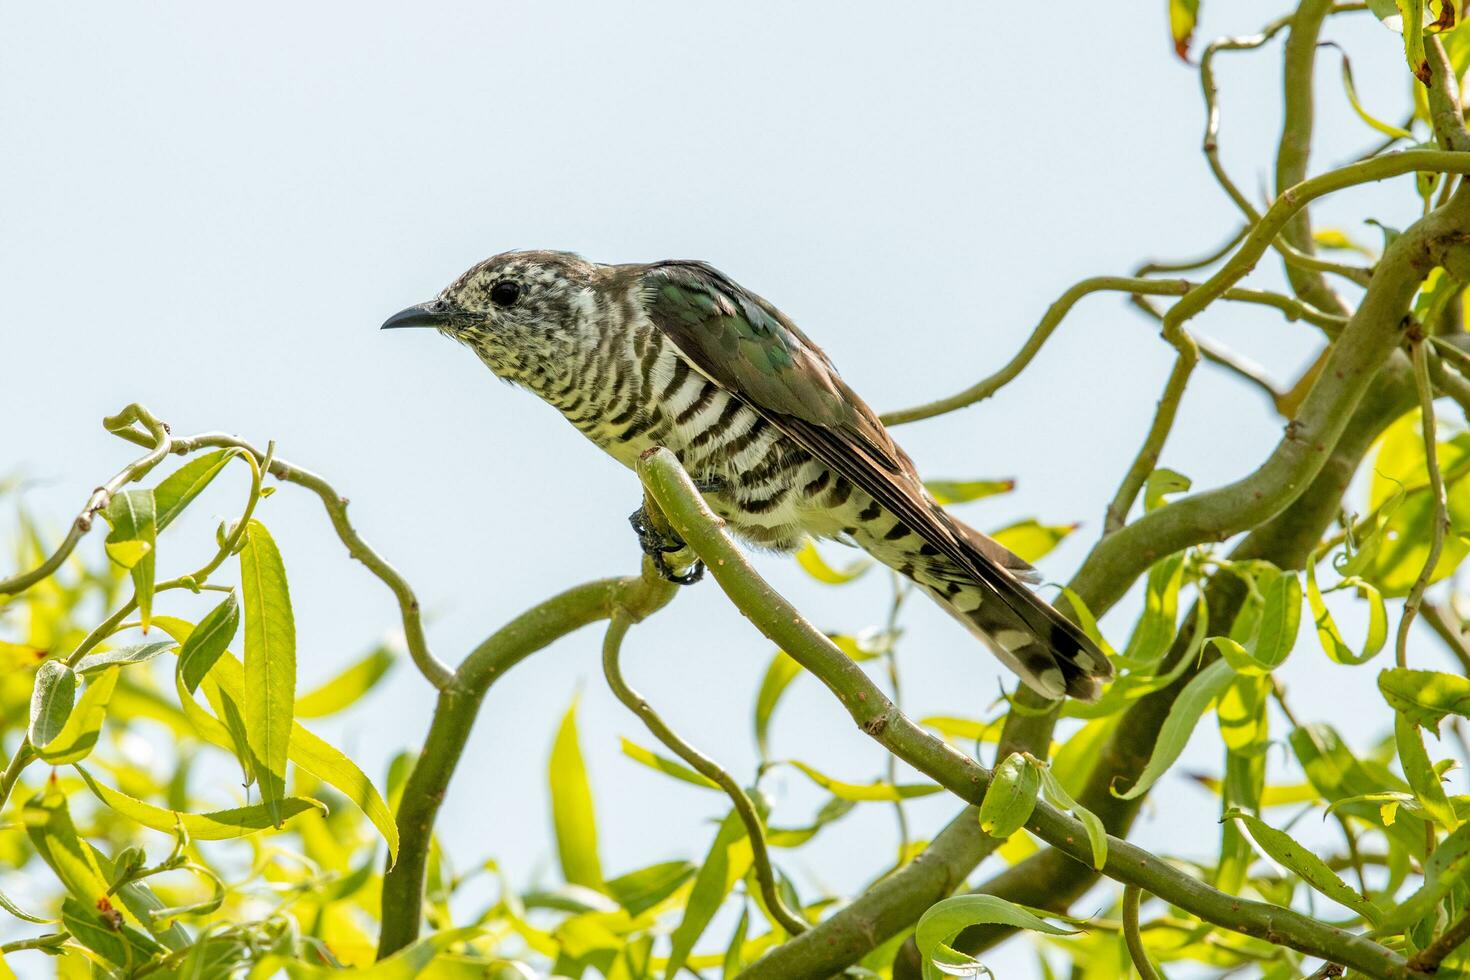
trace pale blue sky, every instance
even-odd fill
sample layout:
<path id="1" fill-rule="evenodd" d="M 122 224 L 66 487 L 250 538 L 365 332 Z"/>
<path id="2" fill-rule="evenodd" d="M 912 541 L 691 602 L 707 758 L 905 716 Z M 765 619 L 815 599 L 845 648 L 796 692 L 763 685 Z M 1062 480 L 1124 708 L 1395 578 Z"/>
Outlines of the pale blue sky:
<path id="1" fill-rule="evenodd" d="M 99 418 L 139 399 L 181 431 L 233 430 L 325 475 L 351 499 L 356 526 L 411 579 L 429 612 L 432 647 L 449 662 L 510 616 L 577 580 L 634 571 L 639 552 L 624 519 L 639 501 L 637 483 L 533 397 L 502 386 L 467 352 L 430 334 L 378 334 L 385 315 L 430 296 L 475 260 L 512 247 L 566 248 L 604 262 L 703 257 L 778 304 L 826 348 L 852 385 L 880 410 L 959 390 L 1005 361 L 1058 293 L 1079 278 L 1214 248 L 1237 224 L 1198 152 L 1202 119 L 1197 77 L 1171 55 L 1162 0 L 1150 4 L 1064 4 L 1034 14 L 1002 4 L 290 4 L 9 4 L 0 13 L 0 299 L 3 303 L 0 468 L 34 478 L 26 505 L 61 523 L 132 450 L 102 433 Z M 1085 526 L 1041 567 L 1065 580 L 1098 532 L 1101 512 L 1147 424 L 1171 357 L 1154 328 L 1113 296 L 1084 301 L 1029 372 L 986 405 L 898 432 L 928 476 L 1018 478 L 1017 494 L 965 507 L 963 517 L 985 529 L 1028 516 Z M 467 864 L 494 855 L 524 884 L 544 880 L 552 861 L 543 767 L 557 720 L 578 689 L 609 872 L 703 853 L 720 800 L 645 771 L 618 754 L 618 734 L 650 739 L 604 690 L 591 629 L 522 665 L 490 695 L 440 823 L 451 851 Z M 770 646 L 706 583 L 630 634 L 629 675 L 676 728 L 741 775 L 754 763 L 749 710 Z M 287 487 L 262 508 L 284 549 L 297 610 L 303 690 L 395 629 L 389 594 L 341 552 L 312 497 Z M 1207 368 L 1194 384 L 1163 462 L 1210 486 L 1252 469 L 1279 436 L 1280 422 L 1255 393 Z M 951 620 L 916 599 L 901 651 L 912 714 L 985 714 L 1002 672 Z M 1222 63 L 1224 158 L 1248 193 L 1265 187 L 1276 133 L 1279 46 Z M 774 726 L 775 751 L 859 782 L 878 775 L 882 758 L 818 685 L 798 682 Z M 375 774 L 427 727 L 429 689 L 405 665 L 361 708 L 323 727 Z M 891 813 L 858 812 L 788 863 L 805 888 L 852 888 L 877 867 L 846 858 L 888 846 Z M 1315 332 L 1263 310 L 1211 310 L 1197 327 L 1289 378 L 1314 352 Z M 1364 98 L 1391 119 L 1408 103 L 1396 38 L 1360 14 L 1328 32 L 1351 49 Z M 824 628 L 853 630 L 880 620 L 885 582 L 824 589 L 778 558 L 758 564 Z M 1332 669 L 1305 644 L 1284 673 L 1306 718 L 1374 704 L 1372 670 Z M 1214 802 L 1175 778 L 1139 829 L 1186 851 L 1215 836 Z M 1345 107 L 1330 54 L 1324 57 L 1318 170 L 1376 141 Z M 236 501 L 220 491 L 161 546 L 165 568 L 188 563 Z M 1204 34 L 1250 32 L 1280 11 L 1274 3 L 1205 3 Z M 1370 205 L 1389 224 L 1411 221 L 1417 203 L 1404 181 L 1355 192 L 1339 215 Z M 780 822 L 804 822 L 819 797 L 795 776 L 771 780 Z M 1006 978 L 1032 975 L 1031 954 L 1013 944 L 990 961 Z M 941 797 L 914 805 L 919 832 L 937 829 L 956 805 Z M 1189 757 L 1195 769 L 1217 765 L 1211 724 Z M 1107 624 L 1125 636 L 1132 604 Z"/>

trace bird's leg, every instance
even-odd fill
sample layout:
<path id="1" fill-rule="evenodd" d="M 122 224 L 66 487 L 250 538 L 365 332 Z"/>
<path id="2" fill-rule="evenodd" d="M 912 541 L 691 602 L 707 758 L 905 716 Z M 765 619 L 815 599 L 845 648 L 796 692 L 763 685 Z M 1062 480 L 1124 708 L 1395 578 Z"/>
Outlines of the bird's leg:
<path id="1" fill-rule="evenodd" d="M 629 520 L 636 534 L 643 553 L 648 556 L 660 576 L 667 581 L 679 585 L 690 585 L 702 580 L 705 568 L 702 561 L 695 559 L 687 566 L 689 570 L 681 574 L 670 565 L 667 556 L 686 550 L 687 545 L 669 525 L 666 518 L 646 495 L 643 505 L 630 516 Z"/>

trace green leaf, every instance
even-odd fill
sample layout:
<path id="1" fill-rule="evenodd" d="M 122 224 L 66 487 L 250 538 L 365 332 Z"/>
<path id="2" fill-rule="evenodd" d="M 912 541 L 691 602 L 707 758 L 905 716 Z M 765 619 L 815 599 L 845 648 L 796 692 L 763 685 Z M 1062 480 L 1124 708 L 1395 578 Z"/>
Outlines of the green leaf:
<path id="1" fill-rule="evenodd" d="M 255 961 L 250 976 L 263 978 L 286 975 L 295 980 L 338 980 L 346 973 L 357 980 L 415 980 L 420 977 L 453 978 L 483 977 L 489 975 L 486 967 L 477 964 L 438 974 L 429 969 L 440 962 L 457 963 L 443 956 L 454 946 L 485 936 L 485 930 L 473 926 L 439 931 L 417 941 L 389 957 L 362 968 L 345 971 L 339 968 L 314 965 L 297 958 L 272 954 Z"/>
<path id="2" fill-rule="evenodd" d="M 43 791 L 26 802 L 23 808 L 22 821 L 37 853 L 51 869 L 67 892 L 84 907 L 96 909 L 99 901 L 106 897 L 109 885 L 91 850 L 80 838 L 70 816 L 66 799 L 54 780 L 50 780 Z"/>
<path id="3" fill-rule="evenodd" d="M 76 696 L 77 676 L 62 660 L 45 660 L 36 671 L 30 705 L 28 739 L 32 745 L 47 745 L 61 733 L 72 711 Z"/>
<path id="4" fill-rule="evenodd" d="M 718 784 L 680 762 L 660 755 L 623 737 L 621 743 L 622 752 L 630 758 L 664 774 L 702 788 L 720 790 Z"/>
<path id="5" fill-rule="evenodd" d="M 672 935 L 672 946 L 664 976 L 674 978 L 687 962 L 694 946 L 720 908 L 735 883 L 743 877 L 750 864 L 750 848 L 735 846 L 746 839 L 746 831 L 738 813 L 731 811 L 723 820 L 708 853 L 697 874 L 682 918 Z"/>
<path id="6" fill-rule="evenodd" d="M 876 782 L 869 784 L 855 784 L 838 781 L 827 776 L 802 762 L 792 760 L 787 763 L 798 769 L 814 782 L 840 799 L 858 802 L 865 801 L 882 801 L 895 802 L 900 800 L 926 796 L 941 792 L 943 788 L 935 784 L 894 784 L 883 782 Z"/>
<path id="7" fill-rule="evenodd" d="M 391 810 L 366 775 L 345 754 L 293 720 L 288 755 L 297 766 L 340 791 L 366 815 L 385 840 L 389 849 L 389 867 L 395 864 L 399 846 L 397 827 Z M 242 733 L 233 731 L 231 725 L 216 720 L 196 704 L 184 688 L 180 668 L 176 672 L 175 682 L 183 710 L 202 738 L 241 757 L 243 766 L 251 766 L 251 753 Z M 208 696 L 222 708 L 238 703 L 244 688 L 244 670 L 238 659 L 226 651 L 217 660 L 215 668 L 201 683 Z M 158 623 L 177 640 L 185 643 L 192 634 L 190 624 L 161 616 Z M 225 715 L 227 723 L 240 720 L 237 711 Z"/>
<path id="8" fill-rule="evenodd" d="M 1056 525 L 1044 525 L 1033 519 L 1028 519 L 1013 524 L 992 533 L 991 537 L 1028 563 L 1034 563 L 1051 551 L 1063 540 L 1077 529 L 1078 524 Z"/>
<path id="9" fill-rule="evenodd" d="M 749 923 L 750 918 L 748 905 L 742 907 L 741 914 L 726 950 L 722 965 L 721 977 L 733 978 L 742 970 L 745 963 L 743 953 L 748 933 Z"/>
<path id="10" fill-rule="evenodd" d="M 300 718 L 315 718 L 333 714 L 350 706 L 371 690 L 394 665 L 395 659 L 391 651 L 384 647 L 378 647 L 331 679 L 295 701 L 295 717 Z"/>
<path id="11" fill-rule="evenodd" d="M 1386 792 L 1406 792 L 1409 787 L 1383 767 L 1355 757 L 1332 727 L 1324 724 L 1310 724 L 1294 728 L 1289 735 L 1289 742 L 1309 781 L 1322 797 L 1351 815 L 1370 820 L 1379 819 L 1379 802 L 1349 803 L 1350 798 L 1365 799 Z M 1417 818 L 1401 819 L 1384 828 L 1395 845 L 1414 857 L 1424 854 L 1425 832 L 1423 823 Z"/>
<path id="12" fill-rule="evenodd" d="M 802 846 L 813 837 L 825 826 L 843 817 L 856 805 L 854 801 L 841 799 L 835 796 L 828 799 L 818 811 L 812 822 L 806 826 L 789 828 L 771 827 L 767 829 L 767 843 L 773 847 L 793 848 Z"/>
<path id="13" fill-rule="evenodd" d="M 1461 823 L 1447 797 L 1439 774 L 1429 758 L 1419 726 L 1400 713 L 1395 713 L 1395 742 L 1402 767 L 1408 783 L 1429 816 L 1447 831 L 1454 831 Z"/>
<path id="14" fill-rule="evenodd" d="M 239 606 L 235 595 L 232 591 L 190 631 L 179 652 L 177 669 L 187 691 L 193 693 L 235 636 L 239 625 Z"/>
<path id="15" fill-rule="evenodd" d="M 1157 509 L 1167 503 L 1167 496 L 1188 491 L 1192 485 L 1192 481 L 1186 476 L 1170 469 L 1160 468 L 1151 472 L 1146 480 L 1144 491 L 1144 508 L 1146 513 Z"/>
<path id="16" fill-rule="evenodd" d="M 96 674 L 113 667 L 118 667 L 148 662 L 162 653 L 173 648 L 176 644 L 172 641 L 155 641 L 146 643 L 125 646 L 116 649 L 92 653 L 85 656 L 76 664 L 76 672 L 83 675 Z"/>
<path id="17" fill-rule="evenodd" d="M 1106 863 L 1108 848 L 1106 829 L 1097 815 L 1080 804 L 1067 792 L 1058 778 L 1045 763 L 1033 760 L 1033 764 L 1040 774 L 1042 794 L 1051 805 L 1068 812 L 1082 823 L 1088 836 L 1095 870 L 1102 870 Z"/>
<path id="18" fill-rule="evenodd" d="M 67 897 L 62 904 L 62 923 L 67 932 L 80 943 L 119 967 L 129 969 L 146 962 L 156 955 L 167 952 L 166 948 L 131 924 L 121 920 L 120 914 L 107 897 L 99 898 L 97 907 L 89 907 L 72 897 Z"/>
<path id="19" fill-rule="evenodd" d="M 240 450 L 231 448 L 221 450 L 193 458 L 163 480 L 153 491 L 156 508 L 156 529 L 161 531 L 171 523 L 209 484 L 233 457 L 239 454 Z"/>
<path id="20" fill-rule="evenodd" d="M 1341 52 L 1341 75 L 1346 96 L 1353 110 L 1362 121 L 1381 135 L 1396 139 L 1412 139 L 1413 135 L 1409 131 L 1382 121 L 1367 111 L 1358 98 L 1349 59 L 1346 53 Z M 1340 247 L 1353 247 L 1349 245 Z"/>
<path id="21" fill-rule="evenodd" d="M 764 760 L 770 759 L 768 738 L 770 722 L 775 709 L 785 689 L 801 671 L 800 665 L 786 653 L 778 650 L 769 665 L 760 685 L 754 708 L 754 729 L 760 757 Z"/>
<path id="22" fill-rule="evenodd" d="M 217 840 L 238 838 L 275 826 L 280 826 L 280 822 L 310 810 L 326 814 L 326 806 L 315 800 L 297 797 L 288 797 L 280 801 L 278 809 L 274 811 L 263 804 L 201 814 L 184 813 L 155 806 L 129 796 L 98 782 L 79 764 L 75 769 L 98 799 L 128 819 L 147 827 L 167 833 L 175 833 L 180 825 L 194 840 Z"/>
<path id="23" fill-rule="evenodd" d="M 688 861 L 672 861 L 649 866 L 607 881 L 607 892 L 632 916 L 637 917 L 654 908 L 674 894 L 678 888 L 695 875 L 696 867 Z"/>
<path id="24" fill-rule="evenodd" d="M 1387 935 L 1402 931 L 1408 926 L 1425 919 L 1432 921 L 1436 918 L 1436 908 L 1446 895 L 1470 874 L 1470 824 L 1462 824 L 1459 829 L 1442 839 L 1424 863 L 1424 882 L 1418 891 L 1384 911 L 1377 923 L 1377 929 L 1380 934 Z"/>
<path id="25" fill-rule="evenodd" d="M 975 480 L 963 481 L 941 480 L 925 480 L 924 485 L 936 502 L 943 506 L 968 502 L 995 495 L 1011 492 L 1015 487 L 1015 482 L 1012 478 L 1003 480 Z"/>
<path id="26" fill-rule="evenodd" d="M 1022 828 L 1034 809 L 1041 780 L 1037 767 L 1023 753 L 1011 752 L 993 771 L 991 781 L 980 805 L 978 815 L 981 831 L 1000 840 L 1007 838 Z"/>
<path id="27" fill-rule="evenodd" d="M 549 763 L 550 794 L 559 861 L 564 879 L 568 882 L 602 891 L 604 882 L 599 859 L 595 813 L 591 789 L 579 744 L 576 718 L 577 702 L 575 698 L 563 718 L 554 742 Z"/>
<path id="28" fill-rule="evenodd" d="M 929 728 L 943 736 L 951 742 L 972 744 L 980 742 L 997 742 L 1004 719 L 988 722 L 951 716 L 927 716 L 917 721 L 921 726 Z"/>
<path id="29" fill-rule="evenodd" d="M 1224 692 L 1236 675 L 1227 661 L 1217 660 L 1199 672 L 1185 687 L 1171 707 L 1153 747 L 1149 760 L 1137 781 L 1127 792 L 1119 794 L 1115 788 L 1110 788 L 1114 795 L 1125 800 L 1137 798 L 1147 791 L 1159 777 L 1163 775 L 1179 756 L 1202 716 L 1212 702 Z"/>
<path id="30" fill-rule="evenodd" d="M 1380 910 L 1347 885 L 1329 866 L 1310 849 L 1300 844 L 1288 835 L 1271 827 L 1255 817 L 1240 810 L 1231 810 L 1224 814 L 1225 818 L 1241 821 L 1256 844 L 1274 861 L 1289 869 L 1319 893 L 1361 915 L 1371 923 L 1378 923 Z"/>
<path id="31" fill-rule="evenodd" d="M 949 963 L 957 962 L 952 957 L 961 956 L 961 963 L 974 961 L 948 947 L 958 934 L 971 926 L 982 925 L 999 925 L 1030 930 L 1052 936 L 1073 935 L 1076 931 L 1055 926 L 1023 907 L 991 895 L 960 895 L 943 900 L 930 907 L 919 920 L 913 937 L 923 960 L 925 980 L 936 980 L 951 971 L 941 971 L 933 965 L 936 956 L 944 956 Z"/>
<path id="32" fill-rule="evenodd" d="M 295 629 L 285 570 L 279 551 L 264 525 L 253 519 L 247 524 L 240 560 L 245 629 L 243 714 L 248 742 L 260 767 L 256 773 L 265 807 L 281 821 L 280 803 L 284 794 L 284 777 L 292 728 L 296 670 Z"/>
<path id="33" fill-rule="evenodd" d="M 129 490 L 112 494 L 105 515 L 112 528 L 104 544 L 106 552 L 118 565 L 129 570 L 133 582 L 142 628 L 146 631 L 150 624 L 155 577 L 156 551 L 156 520 L 155 499 L 152 490 Z"/>
<path id="34" fill-rule="evenodd" d="M 1253 602 L 1242 611 L 1242 617 L 1249 613 L 1251 628 L 1247 641 L 1244 645 L 1229 637 L 1215 637 L 1211 640 L 1224 658 L 1238 674 L 1264 677 L 1284 662 L 1295 644 L 1299 629 L 1302 599 L 1301 588 L 1295 573 L 1284 572 L 1268 566 L 1269 571 L 1254 577 L 1262 599 Z"/>
<path id="35" fill-rule="evenodd" d="M 1124 663 L 1139 665 L 1155 663 L 1166 653 L 1177 632 L 1178 598 L 1182 583 L 1184 553 L 1179 552 L 1162 559 L 1149 568 L 1145 588 L 1145 604 L 1122 655 Z"/>
<path id="36" fill-rule="evenodd" d="M 796 561 L 811 577 L 826 584 L 841 585 L 855 580 L 863 575 L 873 564 L 871 560 L 865 558 L 856 560 L 841 568 L 835 567 L 826 561 L 816 547 L 812 539 L 807 538 L 795 555 Z"/>
<path id="37" fill-rule="evenodd" d="M 1369 599 L 1369 626 L 1361 653 L 1355 652 L 1345 641 L 1324 601 L 1323 594 L 1318 585 L 1315 571 L 1316 559 L 1315 554 L 1308 559 L 1306 566 L 1307 598 L 1320 644 L 1330 659 L 1343 665 L 1359 665 L 1375 657 L 1384 647 L 1387 636 L 1387 617 L 1383 597 L 1377 588 L 1359 579 L 1345 579 L 1337 588 L 1356 586 L 1360 595 Z"/>
<path id="38" fill-rule="evenodd" d="M 77 762 L 86 757 L 95 745 L 120 671 L 116 668 L 105 671 L 90 680 L 62 727 L 48 743 L 32 743 L 32 748 L 42 760 L 54 766 Z"/>
<path id="39" fill-rule="evenodd" d="M 1388 704 L 1414 724 L 1429 728 L 1437 733 L 1441 721 L 1448 714 L 1470 717 L 1470 679 L 1442 672 L 1396 668 L 1381 671 L 1378 677 L 1378 686 Z"/>
<path id="40" fill-rule="evenodd" d="M 42 917 L 26 911 L 10 899 L 4 893 L 0 891 L 0 909 L 14 917 L 35 924 L 48 924 L 55 921 L 55 919 Z"/>

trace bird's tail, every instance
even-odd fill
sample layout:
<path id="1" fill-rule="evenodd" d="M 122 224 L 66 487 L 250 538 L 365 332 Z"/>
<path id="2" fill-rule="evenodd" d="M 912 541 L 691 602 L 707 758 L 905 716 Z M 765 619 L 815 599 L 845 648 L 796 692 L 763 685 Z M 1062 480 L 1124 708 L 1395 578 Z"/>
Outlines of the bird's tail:
<path id="1" fill-rule="evenodd" d="M 1073 697 L 1092 702 L 1099 696 L 1101 685 L 1113 677 L 1112 664 L 1083 631 L 1023 584 L 1040 580 L 1034 568 L 997 542 L 935 508 L 940 519 L 960 546 L 962 562 L 948 554 L 954 548 L 944 548 L 937 555 L 932 544 L 912 550 L 900 546 L 906 542 L 862 542 L 875 557 L 911 578 L 938 603 L 984 643 L 1029 686 L 1048 698 Z"/>

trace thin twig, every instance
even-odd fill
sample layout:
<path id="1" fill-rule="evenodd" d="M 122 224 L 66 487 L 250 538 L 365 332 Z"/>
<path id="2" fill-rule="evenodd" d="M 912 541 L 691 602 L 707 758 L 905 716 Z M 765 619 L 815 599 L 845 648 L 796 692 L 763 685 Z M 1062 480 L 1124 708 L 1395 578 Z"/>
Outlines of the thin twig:
<path id="1" fill-rule="evenodd" d="M 1421 618 L 1433 629 L 1460 665 L 1463 674 L 1470 677 L 1470 642 L 1465 635 L 1463 622 L 1459 618 L 1448 606 L 1432 602 L 1423 602 L 1420 609 Z"/>
<path id="2" fill-rule="evenodd" d="M 1421 337 L 1413 343 L 1412 357 L 1416 384 L 1420 397 L 1421 422 L 1430 492 L 1433 496 L 1433 520 L 1429 551 L 1422 569 L 1405 600 L 1396 638 L 1396 662 L 1399 667 L 1407 667 L 1407 648 L 1409 631 L 1438 563 L 1449 522 L 1444 484 L 1438 461 L 1436 427 L 1428 363 L 1428 347 Z"/>
<path id="3" fill-rule="evenodd" d="M 189 437 L 173 440 L 168 451 L 183 455 L 205 448 L 236 448 L 248 453 L 261 465 L 269 464 L 268 472 L 278 480 L 298 485 L 315 493 L 322 502 L 333 528 L 351 556 L 360 562 L 393 592 L 398 603 L 407 647 L 414 664 L 433 686 L 441 690 L 453 681 L 453 671 L 430 652 L 424 631 L 417 597 L 402 575 L 363 540 L 347 517 L 348 500 L 319 475 L 278 458 L 273 458 L 245 440 L 225 433 L 203 433 Z M 141 445 L 150 445 L 149 435 L 132 428 L 118 428 L 113 430 L 119 437 Z"/>
<path id="4" fill-rule="evenodd" d="M 614 695 L 643 722 L 651 734 L 703 776 L 718 785 L 730 799 L 746 830 L 752 853 L 752 861 L 761 895 L 768 910 L 789 934 L 798 935 L 810 926 L 800 915 L 788 908 L 780 892 L 767 845 L 763 823 L 750 798 L 736 780 L 713 760 L 701 753 L 671 729 L 642 695 L 628 685 L 622 674 L 620 660 L 622 642 L 631 623 L 630 617 L 619 608 L 612 616 L 605 635 L 602 651 L 604 674 Z"/>
<path id="5" fill-rule="evenodd" d="M 1426 973 L 1434 973 L 1446 958 L 1466 942 L 1470 940 L 1470 912 L 1466 912 L 1443 933 L 1428 946 L 1412 957 L 1409 962 L 1410 969 Z"/>
<path id="6" fill-rule="evenodd" d="M 1143 443 L 1106 511 L 1103 534 L 1111 534 L 1123 526 L 1135 500 L 1158 463 L 1164 445 L 1171 431 L 1189 380 L 1200 356 L 1198 348 L 1191 336 L 1177 324 L 1171 327 L 1166 317 L 1165 336 L 1179 352 L 1157 406 L 1155 416 Z"/>
<path id="7" fill-rule="evenodd" d="M 1141 891 L 1137 885 L 1129 884 L 1124 889 L 1122 904 L 1122 920 L 1125 942 L 1132 961 L 1142 980 L 1164 980 L 1150 960 L 1139 930 L 1139 916 L 1141 897 Z"/>
<path id="8" fill-rule="evenodd" d="M 914 407 L 885 413 L 881 421 L 890 426 L 930 418 L 970 406 L 993 396 L 1026 368 L 1079 300 L 1095 292 L 1123 292 L 1132 295 L 1185 296 L 1198 287 L 1196 283 L 1183 279 L 1154 279 L 1120 276 L 1100 276 L 1082 280 L 1065 291 L 1048 309 L 1021 348 L 1008 363 L 988 377 L 954 395 Z M 1347 324 L 1345 318 L 1325 313 L 1297 299 L 1270 291 L 1231 287 L 1219 296 L 1227 301 L 1269 306 L 1279 310 L 1290 320 L 1304 320 L 1320 327 L 1333 337 Z"/>

